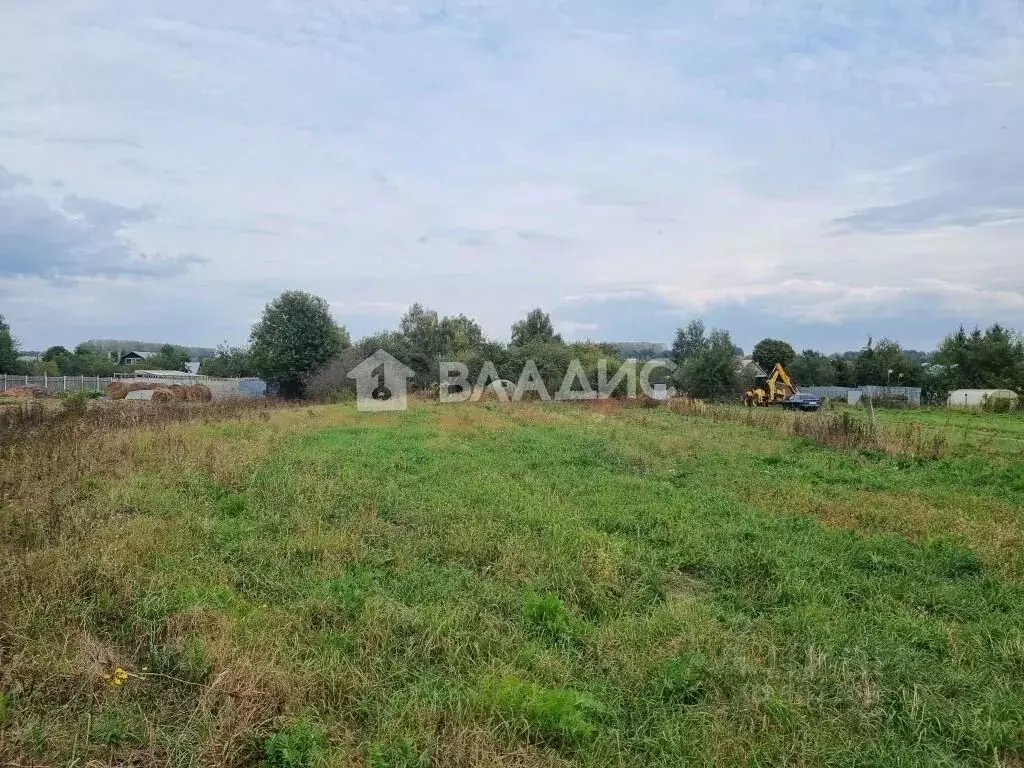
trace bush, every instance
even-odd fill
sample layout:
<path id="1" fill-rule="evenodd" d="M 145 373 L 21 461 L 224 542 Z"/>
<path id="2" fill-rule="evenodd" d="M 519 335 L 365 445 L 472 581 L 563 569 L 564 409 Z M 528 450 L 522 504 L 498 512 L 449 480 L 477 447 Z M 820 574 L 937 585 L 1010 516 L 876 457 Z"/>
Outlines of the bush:
<path id="1" fill-rule="evenodd" d="M 84 391 L 75 391 L 77 392 L 64 393 L 60 396 L 64 410 L 69 413 L 78 414 L 84 413 L 87 409 L 90 396 Z"/>
<path id="2" fill-rule="evenodd" d="M 1017 401 L 1008 397 L 985 397 L 982 404 L 982 409 L 987 412 L 1002 414 L 1008 413 L 1015 409 Z"/>
<path id="3" fill-rule="evenodd" d="M 336 356 L 326 365 L 314 373 L 306 383 L 305 394 L 310 399 L 325 402 L 345 402 L 354 399 L 356 391 L 356 381 L 347 377 L 349 372 L 360 363 L 367 356 L 361 348 L 354 347 L 344 350 Z"/>

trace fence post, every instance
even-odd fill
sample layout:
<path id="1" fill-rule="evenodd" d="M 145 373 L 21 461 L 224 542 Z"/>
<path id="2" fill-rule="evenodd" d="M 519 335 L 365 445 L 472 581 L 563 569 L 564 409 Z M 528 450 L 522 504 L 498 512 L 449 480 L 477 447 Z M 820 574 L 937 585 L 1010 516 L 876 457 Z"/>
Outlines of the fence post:
<path id="1" fill-rule="evenodd" d="M 44 377 L 43 387 L 44 389 L 48 389 L 48 380 L 46 371 L 44 369 L 44 374 L 43 379 Z"/>

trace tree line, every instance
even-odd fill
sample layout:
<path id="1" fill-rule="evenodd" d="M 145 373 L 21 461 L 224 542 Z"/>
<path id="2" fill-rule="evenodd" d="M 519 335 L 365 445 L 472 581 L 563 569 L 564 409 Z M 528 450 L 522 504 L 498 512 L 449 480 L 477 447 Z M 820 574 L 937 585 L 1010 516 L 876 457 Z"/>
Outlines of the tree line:
<path id="1" fill-rule="evenodd" d="M 276 384 L 282 395 L 327 397 L 354 386 L 347 374 L 355 365 L 381 348 L 413 370 L 412 387 L 425 390 L 440 383 L 440 361 L 464 363 L 475 382 L 488 362 L 498 377 L 515 382 L 527 360 L 534 360 L 548 390 L 556 391 L 572 360 L 580 360 L 590 382 L 595 381 L 600 359 L 613 369 L 629 357 L 669 356 L 677 366 L 668 381 L 681 391 L 701 398 L 740 392 L 751 383 L 757 370 L 743 362 L 743 350 L 735 345 L 727 329 L 709 329 L 697 318 L 677 330 L 671 349 L 644 343 L 617 344 L 589 341 L 568 343 L 556 332 L 549 315 L 537 307 L 511 326 L 509 343 L 489 339 L 475 320 L 465 315 L 444 316 L 418 303 L 411 306 L 395 328 L 353 342 L 347 330 L 333 320 L 326 300 L 302 291 L 287 291 L 269 303 L 252 329 L 247 347 L 222 346 L 202 363 L 201 374 L 222 377 L 260 376 Z M 860 350 L 830 355 L 809 348 L 798 352 L 786 339 L 764 338 L 754 346 L 749 358 L 766 372 L 781 363 L 800 386 L 859 386 L 867 384 L 922 387 L 926 400 L 941 401 L 949 391 L 959 388 L 1003 388 L 1024 391 L 1024 338 L 996 323 L 985 330 L 960 328 L 946 337 L 932 353 L 904 349 L 893 339 L 868 340 Z M 109 376 L 115 372 L 115 362 L 100 350 L 85 343 L 72 350 L 51 346 L 36 365 L 52 375 Z M 0 315 L 0 373 L 28 373 L 28 364 L 18 359 L 18 344 Z M 156 355 L 145 360 L 147 369 L 183 370 L 189 350 L 165 344 Z"/>

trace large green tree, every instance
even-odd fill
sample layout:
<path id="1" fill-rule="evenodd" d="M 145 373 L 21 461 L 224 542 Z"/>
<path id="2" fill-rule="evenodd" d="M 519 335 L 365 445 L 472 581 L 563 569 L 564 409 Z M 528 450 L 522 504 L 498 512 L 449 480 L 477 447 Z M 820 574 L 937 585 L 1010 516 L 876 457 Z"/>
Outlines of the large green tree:
<path id="1" fill-rule="evenodd" d="M 207 376 L 222 378 L 240 378 L 256 376 L 257 374 L 250 351 L 244 348 L 230 346 L 225 343 L 218 347 L 216 355 L 203 360 L 200 369 L 200 373 Z"/>
<path id="2" fill-rule="evenodd" d="M 921 382 L 921 366 L 916 360 L 906 354 L 898 343 L 890 339 L 882 339 L 875 343 L 869 338 L 867 344 L 857 355 L 853 362 L 854 377 L 858 386 L 867 385 L 915 386 Z"/>
<path id="3" fill-rule="evenodd" d="M 805 349 L 786 366 L 788 371 L 798 386 L 831 386 L 837 383 L 837 373 L 832 360 L 816 350 L 810 349 Z"/>
<path id="4" fill-rule="evenodd" d="M 678 331 L 673 348 L 674 358 L 679 366 L 674 373 L 673 380 L 678 389 L 692 396 L 704 398 L 730 398 L 735 395 L 739 380 L 736 349 L 728 331 L 716 329 L 705 337 L 705 325 L 697 319 Z"/>
<path id="5" fill-rule="evenodd" d="M 672 347 L 672 359 L 679 364 L 705 350 L 708 345 L 705 326 L 701 320 L 693 319 L 684 327 L 678 328 Z"/>
<path id="6" fill-rule="evenodd" d="M 539 308 L 535 308 L 529 312 L 525 318 L 514 323 L 511 330 L 511 346 L 523 346 L 535 343 L 563 343 L 561 336 L 555 333 L 552 321 L 549 315 Z"/>
<path id="7" fill-rule="evenodd" d="M 188 350 L 169 344 L 163 344 L 157 354 L 144 360 L 144 365 L 146 369 L 154 370 L 177 371 L 185 371 L 185 365 L 189 360 L 189 355 Z"/>
<path id="8" fill-rule="evenodd" d="M 1008 388 L 1017 390 L 1024 389 L 1024 343 L 1020 337 L 997 323 L 982 332 L 978 327 L 968 334 L 962 326 L 957 331 L 944 339 L 934 356 L 934 361 L 942 367 L 949 388 Z"/>
<path id="9" fill-rule="evenodd" d="M 793 348 L 787 341 L 770 338 L 765 338 L 758 342 L 753 349 L 751 357 L 765 372 L 770 372 L 776 364 L 780 363 L 787 369 L 796 356 Z"/>
<path id="10" fill-rule="evenodd" d="M 18 343 L 11 331 L 10 327 L 1 314 L 0 317 L 0 373 L 5 374 L 17 374 L 22 372 L 23 367 L 18 359 Z"/>
<path id="11" fill-rule="evenodd" d="M 296 397 L 301 395 L 307 378 L 323 367 L 343 349 L 351 345 L 346 329 L 334 323 L 327 300 L 302 291 L 286 291 L 266 306 L 260 320 L 253 326 L 250 339 L 254 367 L 262 377 L 277 384 L 283 397 Z"/>

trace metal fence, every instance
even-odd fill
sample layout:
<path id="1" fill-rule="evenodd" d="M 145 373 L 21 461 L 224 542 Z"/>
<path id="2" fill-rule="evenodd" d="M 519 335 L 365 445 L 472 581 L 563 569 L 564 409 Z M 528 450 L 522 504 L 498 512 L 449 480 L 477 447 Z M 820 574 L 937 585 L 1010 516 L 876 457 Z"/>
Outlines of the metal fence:
<path id="1" fill-rule="evenodd" d="M 814 394 L 824 399 L 847 401 L 849 393 L 852 388 L 847 387 L 828 386 L 801 386 L 799 391 Z"/>
<path id="2" fill-rule="evenodd" d="M 0 393 L 17 388 L 41 388 L 53 393 L 80 391 L 103 391 L 113 381 L 150 381 L 156 386 L 203 384 L 207 386 L 215 396 L 224 397 L 235 395 L 260 396 L 266 393 L 266 384 L 260 379 L 220 379 L 201 375 L 174 377 L 169 376 L 155 377 L 126 376 L 110 377 L 78 376 L 22 376 L 3 373 L 0 377 Z"/>
<path id="3" fill-rule="evenodd" d="M 922 389 L 915 387 L 900 387 L 869 385 L 858 387 L 800 387 L 801 391 L 815 394 L 825 399 L 840 400 L 853 403 L 858 402 L 861 397 L 866 397 L 871 399 L 873 403 L 897 404 L 909 407 L 921 407 Z"/>

